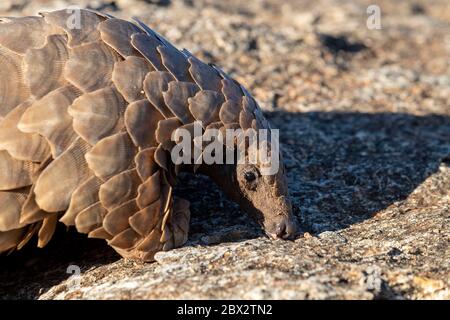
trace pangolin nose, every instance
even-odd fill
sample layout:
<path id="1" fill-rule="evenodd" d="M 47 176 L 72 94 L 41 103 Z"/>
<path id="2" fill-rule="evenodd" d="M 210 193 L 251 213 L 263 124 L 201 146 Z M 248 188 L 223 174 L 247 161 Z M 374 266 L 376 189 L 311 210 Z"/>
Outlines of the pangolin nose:
<path id="1" fill-rule="evenodd" d="M 292 238 L 295 234 L 296 230 L 295 225 L 290 220 L 286 219 L 277 224 L 275 227 L 274 233 L 273 234 L 274 238 L 284 239 L 288 239 Z"/>

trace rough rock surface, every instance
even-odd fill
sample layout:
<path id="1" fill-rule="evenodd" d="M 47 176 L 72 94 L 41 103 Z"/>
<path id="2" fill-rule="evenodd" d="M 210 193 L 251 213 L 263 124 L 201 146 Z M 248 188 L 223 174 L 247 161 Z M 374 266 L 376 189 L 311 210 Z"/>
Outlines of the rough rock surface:
<path id="1" fill-rule="evenodd" d="M 239 298 L 258 299 L 378 299 L 450 299 L 450 4 L 447 0 L 417 1 L 360 1 L 254 0 L 249 5 L 237 0 L 220 2 L 212 0 L 156 1 L 124 0 L 109 1 L 76 1 L 76 3 L 126 18 L 136 15 L 181 47 L 185 47 L 207 61 L 217 63 L 251 89 L 275 127 L 280 129 L 290 183 L 291 192 L 300 230 L 296 241 L 271 241 L 205 178 L 186 175 L 177 191 L 192 202 L 191 240 L 183 248 L 157 254 L 157 264 L 140 264 L 120 259 L 104 242 L 87 239 L 73 231 L 65 232 L 63 227 L 49 246 L 41 250 L 28 246 L 24 251 L 0 258 L 0 298 L 79 299 Z M 27 15 L 72 4 L 62 0 L 5 0 L 0 5 L 1 15 Z M 381 30 L 371 30 L 366 27 L 367 6 L 377 3 L 381 9 Z M 68 266 L 79 266 L 81 277 L 71 276 Z"/>

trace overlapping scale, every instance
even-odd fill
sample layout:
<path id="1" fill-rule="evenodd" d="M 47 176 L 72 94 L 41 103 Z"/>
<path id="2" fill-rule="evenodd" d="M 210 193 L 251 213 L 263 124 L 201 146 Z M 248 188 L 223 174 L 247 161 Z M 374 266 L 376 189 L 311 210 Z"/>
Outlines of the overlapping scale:
<path id="1" fill-rule="evenodd" d="M 219 113 L 219 117 L 221 121 L 225 124 L 228 124 L 235 123 L 239 122 L 239 114 L 241 110 L 241 105 L 237 102 L 234 100 L 227 100 L 222 106 Z"/>
<path id="2" fill-rule="evenodd" d="M 108 240 L 112 238 L 112 235 L 107 232 L 103 227 L 99 227 L 89 232 L 88 237 L 91 238 L 105 239 Z"/>
<path id="3" fill-rule="evenodd" d="M 138 196 L 136 202 L 139 208 L 142 209 L 150 205 L 158 199 L 160 195 L 161 191 L 161 175 L 159 171 L 155 173 L 139 186 L 138 191 Z"/>
<path id="4" fill-rule="evenodd" d="M 193 117 L 188 108 L 188 99 L 196 94 L 199 90 L 198 86 L 191 82 L 185 82 L 173 81 L 168 84 L 168 90 L 163 93 L 164 100 L 167 106 L 178 119 L 184 124 L 186 124 L 195 121 Z"/>
<path id="5" fill-rule="evenodd" d="M 170 73 L 179 81 L 184 81 L 188 82 L 192 80 L 188 70 L 189 66 L 190 66 L 185 56 L 178 50 L 173 47 L 165 46 L 162 45 L 157 47 L 158 52 L 160 53 L 163 64 Z"/>
<path id="6" fill-rule="evenodd" d="M 0 47 L 3 47 L 22 55 L 25 54 L 28 49 L 33 48 L 38 48 L 44 45 L 47 35 L 56 34 L 61 34 L 64 32 L 53 25 L 47 24 L 42 17 L 19 17 L 15 18 L 1 18 L 0 27 L 2 31 L 0 33 Z"/>
<path id="7" fill-rule="evenodd" d="M 112 235 L 116 235 L 130 227 L 129 226 L 128 219 L 135 213 L 140 210 L 136 203 L 134 199 L 125 203 L 111 211 L 107 213 L 107 214 L 103 220 L 103 227 L 108 233 Z"/>
<path id="8" fill-rule="evenodd" d="M 107 87 L 85 94 L 76 99 L 68 109 L 68 113 L 73 117 L 73 128 L 75 132 L 91 145 L 95 145 L 98 141 L 119 130 L 123 125 L 123 114 L 125 111 L 126 103 L 121 94 L 112 86 Z"/>
<path id="9" fill-rule="evenodd" d="M 233 100 L 237 102 L 241 101 L 244 94 L 243 93 L 240 86 L 233 80 L 228 78 L 222 80 L 222 92 L 226 99 L 227 100 Z"/>
<path id="10" fill-rule="evenodd" d="M 110 240 L 108 242 L 109 245 L 115 248 L 122 249 L 129 249 L 135 246 L 136 243 L 140 240 L 140 236 L 136 231 L 131 228 L 128 228 L 116 235 Z"/>
<path id="11" fill-rule="evenodd" d="M 26 101 L 15 108 L 0 122 L 0 150 L 7 150 L 10 155 L 16 159 L 35 162 L 41 162 L 45 160 L 50 153 L 50 149 L 46 140 L 40 135 L 36 133 L 25 133 L 19 130 L 17 126 L 23 114 L 28 108 L 32 104 L 31 101 Z"/>
<path id="12" fill-rule="evenodd" d="M 22 206 L 20 214 L 20 223 L 27 224 L 31 224 L 42 220 L 50 215 L 54 213 L 48 213 L 42 210 L 37 204 L 35 199 L 34 186 L 32 186 L 29 190 L 27 197 L 25 201 Z"/>
<path id="13" fill-rule="evenodd" d="M 98 25 L 98 29 L 100 32 L 102 40 L 124 57 L 130 56 L 136 54 L 135 50 L 131 44 L 131 39 L 132 35 L 138 33 L 143 33 L 138 27 L 131 23 L 127 21 L 114 18 L 105 20 Z"/>
<path id="14" fill-rule="evenodd" d="M 90 172 L 85 159 L 85 154 L 91 147 L 80 138 L 77 138 L 67 150 L 66 150 L 43 170 L 35 184 L 36 203 L 44 210 L 48 212 L 58 212 L 65 211 L 69 206 L 72 194 L 77 187 L 89 177 Z"/>
<path id="15" fill-rule="evenodd" d="M 222 79 L 215 69 L 199 60 L 193 56 L 190 56 L 188 59 L 189 65 L 190 63 L 189 71 L 192 78 L 202 90 L 210 90 L 220 92 L 222 88 Z"/>
<path id="16" fill-rule="evenodd" d="M 76 188 L 72 194 L 69 207 L 65 213 L 60 219 L 65 225 L 70 226 L 75 224 L 75 219 L 79 213 L 96 203 L 99 202 L 99 192 L 102 181 L 95 176 L 91 176 L 83 182 Z"/>
<path id="17" fill-rule="evenodd" d="M 155 129 L 155 134 L 157 142 L 161 144 L 163 148 L 167 149 L 165 150 L 170 150 L 174 143 L 172 140 L 172 134 L 175 130 L 183 125 L 178 118 L 172 117 L 173 118 L 164 119 L 159 121 L 156 130 Z"/>
<path id="18" fill-rule="evenodd" d="M 100 187 L 99 194 L 99 198 L 101 203 L 103 207 L 110 211 L 118 207 L 124 203 L 135 198 L 138 193 L 138 188 L 142 181 L 139 176 L 136 170 L 132 169 L 123 172 L 113 177 L 106 182 Z"/>
<path id="19" fill-rule="evenodd" d="M 15 159 L 6 151 L 0 151 L 0 190 L 9 190 L 18 189 L 27 186 L 31 185 L 33 182 L 33 176 L 39 166 L 38 164 L 28 161 L 23 161 Z"/>
<path id="20" fill-rule="evenodd" d="M 63 72 L 65 64 L 68 58 L 67 39 L 62 35 L 52 35 L 47 37 L 45 45 L 41 48 L 31 49 L 26 52 L 24 59 L 24 75 L 27 83 L 30 88 L 31 92 L 34 96 L 39 98 L 67 83 L 63 76 Z"/>
<path id="21" fill-rule="evenodd" d="M 141 53 L 152 65 L 156 70 L 161 71 L 167 71 L 163 64 L 159 53 L 156 48 L 161 45 L 161 42 L 156 38 L 147 34 L 142 34 L 138 33 L 131 36 L 131 43 L 135 49 Z"/>
<path id="22" fill-rule="evenodd" d="M 8 114 L 15 107 L 29 98 L 30 94 L 28 86 L 25 84 L 23 72 L 21 67 L 22 61 L 22 57 L 0 46 L 0 119 Z"/>
<path id="23" fill-rule="evenodd" d="M 95 175 L 104 181 L 128 169 L 134 164 L 133 160 L 135 155 L 137 152 L 136 148 L 133 144 L 131 139 L 126 132 L 122 132 L 107 137 L 101 140 L 95 145 L 92 148 L 85 156 L 90 169 L 95 173 Z"/>
<path id="24" fill-rule="evenodd" d="M 41 14 L 47 23 L 57 27 L 65 31 L 68 36 L 68 45 L 72 48 L 82 44 L 100 40 L 100 33 L 97 28 L 99 23 L 104 20 L 104 18 L 93 12 L 86 10 L 82 10 L 75 8 L 68 8 L 68 9 L 49 12 L 42 12 Z"/>
<path id="25" fill-rule="evenodd" d="M 84 233 L 89 233 L 94 230 L 102 226 L 103 218 L 107 213 L 107 211 L 100 202 L 98 202 L 90 206 L 85 209 L 78 214 L 75 219 L 75 225 L 78 231 Z"/>
<path id="26" fill-rule="evenodd" d="M 11 231 L 1 232 L 0 230 L 0 252 L 5 252 L 12 249 L 16 248 L 21 241 L 22 241 L 23 237 L 26 233 L 26 228 L 18 228 L 20 229 L 9 230 Z"/>
<path id="27" fill-rule="evenodd" d="M 248 129 L 252 127 L 252 122 L 254 118 L 253 114 L 247 109 L 244 109 L 240 112 L 239 117 L 239 123 L 242 129 L 244 130 Z"/>
<path id="28" fill-rule="evenodd" d="M 52 237 L 56 229 L 57 219 L 58 221 L 58 216 L 55 214 L 51 215 L 50 215 L 42 220 L 42 225 L 39 230 L 38 233 L 38 242 L 37 247 L 41 248 L 45 247 Z"/>
<path id="29" fill-rule="evenodd" d="M 164 100 L 163 92 L 167 91 L 168 89 L 169 82 L 175 81 L 173 77 L 169 72 L 163 71 L 154 71 L 147 74 L 144 81 L 144 91 L 148 100 L 154 105 L 165 118 L 169 118 L 174 116 L 174 115 L 167 106 Z"/>
<path id="30" fill-rule="evenodd" d="M 146 100 L 140 100 L 129 105 L 126 110 L 124 120 L 125 118 L 125 125 L 130 136 L 136 146 L 143 149 L 157 146 L 155 134 L 159 121 L 165 118 Z"/>
<path id="31" fill-rule="evenodd" d="M 167 171 L 169 170 L 169 163 L 170 155 L 168 155 L 166 149 L 165 151 L 161 143 L 156 149 L 155 151 L 154 158 L 156 163 L 162 168 Z"/>
<path id="32" fill-rule="evenodd" d="M 102 42 L 91 42 L 89 43 L 77 46 L 70 50 L 69 60 L 66 63 L 64 71 L 64 75 L 67 80 L 75 86 L 85 92 L 90 92 L 112 85 L 112 74 L 115 62 L 120 61 L 119 55 L 109 48 L 110 47 Z"/>
<path id="33" fill-rule="evenodd" d="M 154 157 L 156 149 L 154 146 L 153 148 L 149 148 L 142 150 L 136 155 L 135 160 L 136 169 L 142 181 L 145 181 L 159 169 L 159 167 L 155 161 Z"/>
<path id="34" fill-rule="evenodd" d="M 54 158 L 58 157 L 74 140 L 76 135 L 72 128 L 72 118 L 68 112 L 68 108 L 79 95 L 79 91 L 72 86 L 63 86 L 51 92 L 42 98 L 35 102 L 28 108 L 24 112 L 18 124 L 19 130 L 28 133 L 37 133 L 46 138 L 50 146 L 52 154 Z"/>
<path id="35" fill-rule="evenodd" d="M 22 206 L 25 202 L 27 198 L 27 194 L 29 190 L 22 189 L 17 191 L 0 191 L 0 205 L 2 209 L 0 216 L 0 233 L 21 228 L 27 224 L 20 222 L 20 215 Z"/>
<path id="36" fill-rule="evenodd" d="M 146 76 L 153 68 L 149 65 L 147 61 L 140 57 L 130 56 L 124 60 L 115 63 L 112 75 L 112 80 L 118 90 L 129 103 L 145 98 L 144 91 L 144 80 Z"/>
<path id="37" fill-rule="evenodd" d="M 219 113 L 221 105 L 224 103 L 224 99 L 223 95 L 217 92 L 208 90 L 202 90 L 197 93 L 194 97 L 188 99 L 189 109 L 192 114 L 196 120 L 201 121 L 203 127 L 206 128 L 210 124 L 219 120 Z"/>
<path id="38" fill-rule="evenodd" d="M 157 198 L 159 199 L 153 202 L 148 206 L 142 209 L 129 218 L 129 223 L 132 228 L 139 234 L 143 236 L 147 235 L 150 231 L 154 229 L 161 218 L 163 211 L 162 202 L 161 198 Z"/>

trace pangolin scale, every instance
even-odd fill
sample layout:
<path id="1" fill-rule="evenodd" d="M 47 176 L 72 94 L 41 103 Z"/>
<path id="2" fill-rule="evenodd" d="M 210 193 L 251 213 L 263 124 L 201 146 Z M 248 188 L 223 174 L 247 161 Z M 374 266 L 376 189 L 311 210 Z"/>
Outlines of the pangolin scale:
<path id="1" fill-rule="evenodd" d="M 181 169 L 171 162 L 169 152 L 172 146 L 171 135 L 176 128 L 191 128 L 194 121 L 202 121 L 204 128 L 268 128 L 268 124 L 254 99 L 244 88 L 218 68 L 204 63 L 185 50 L 179 51 L 164 38 L 137 20 L 133 23 L 94 11 L 84 10 L 79 11 L 81 26 L 69 25 L 73 12 L 62 10 L 40 14 L 35 17 L 1 18 L 0 27 L 0 252 L 10 252 L 21 248 L 36 234 L 39 248 L 45 246 L 51 239 L 58 221 L 94 238 L 104 239 L 124 257 L 152 262 L 155 252 L 180 246 L 186 242 L 190 219 L 189 202 L 173 195 L 172 188 Z M 263 226 L 280 236 L 292 235 L 291 212 L 283 169 L 273 177 L 261 178 L 265 185 L 233 196 L 236 190 L 227 190 L 238 203 L 242 197 L 244 210 L 255 207 L 262 213 L 269 200 L 271 213 L 261 214 Z M 223 182 L 225 175 L 235 176 L 240 174 L 235 165 L 232 174 L 226 170 L 203 170 L 226 188 L 233 189 L 232 182 Z"/>

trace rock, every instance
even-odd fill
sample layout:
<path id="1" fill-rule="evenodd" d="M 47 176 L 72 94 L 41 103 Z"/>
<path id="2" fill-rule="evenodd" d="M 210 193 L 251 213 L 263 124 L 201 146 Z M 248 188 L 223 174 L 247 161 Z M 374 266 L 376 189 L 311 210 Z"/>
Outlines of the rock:
<path id="1" fill-rule="evenodd" d="M 317 236 L 321 239 L 322 239 L 334 242 L 335 243 L 346 243 L 347 241 L 347 239 L 336 232 L 326 231 L 321 233 Z"/>

